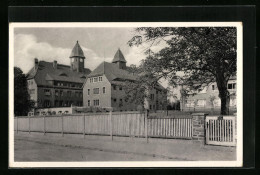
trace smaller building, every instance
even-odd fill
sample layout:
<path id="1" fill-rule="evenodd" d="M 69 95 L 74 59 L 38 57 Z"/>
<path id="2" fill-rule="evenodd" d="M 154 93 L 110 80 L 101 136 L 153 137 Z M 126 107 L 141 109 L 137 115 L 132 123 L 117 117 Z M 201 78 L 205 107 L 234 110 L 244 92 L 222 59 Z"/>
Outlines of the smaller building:
<path id="1" fill-rule="evenodd" d="M 216 110 L 214 111 L 220 110 L 221 106 L 221 101 L 219 97 L 219 93 L 216 82 L 213 82 L 208 86 L 198 93 L 194 95 L 189 95 L 186 97 L 181 97 L 181 110 L 186 111 L 205 111 Z M 230 99 L 230 110 L 232 111 L 236 111 L 236 89 L 237 91 L 236 82 L 236 77 L 231 77 L 228 82 L 227 86 L 230 93 L 231 94 Z"/>
<path id="2" fill-rule="evenodd" d="M 102 63 L 95 69 L 89 74 L 84 84 L 83 91 L 83 99 L 84 107 L 92 108 L 93 107 L 98 107 L 102 108 L 107 107 L 112 107 L 114 111 L 134 111 L 138 110 L 139 105 L 128 101 L 125 99 L 126 93 L 124 90 L 125 81 L 133 81 L 131 82 L 137 81 L 138 75 L 131 73 L 127 71 L 126 61 L 120 49 L 118 49 L 113 59 L 112 63 L 104 62 Z M 158 84 L 156 88 L 149 92 L 150 97 L 151 97 L 148 101 L 148 105 L 151 110 L 163 109 L 162 101 L 167 101 L 167 92 L 165 88 Z"/>

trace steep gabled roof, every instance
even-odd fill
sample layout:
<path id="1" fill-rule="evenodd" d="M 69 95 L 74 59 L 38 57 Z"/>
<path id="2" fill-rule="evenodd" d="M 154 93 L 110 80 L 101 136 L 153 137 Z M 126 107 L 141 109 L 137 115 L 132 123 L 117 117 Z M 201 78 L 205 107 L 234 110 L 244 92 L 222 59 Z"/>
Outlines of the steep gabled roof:
<path id="1" fill-rule="evenodd" d="M 85 79 L 80 77 L 87 77 L 87 75 L 91 72 L 90 70 L 85 68 L 83 72 L 72 71 L 70 68 L 70 66 L 59 64 L 57 64 L 57 68 L 56 70 L 53 66 L 53 63 L 51 62 L 40 61 L 36 70 L 33 68 L 29 71 L 27 75 L 27 79 L 31 79 L 34 78 L 38 86 L 39 85 L 48 85 L 48 81 L 51 80 L 63 81 L 70 82 L 80 83 L 84 83 Z M 63 76 L 64 74 L 68 76 Z"/>
<path id="2" fill-rule="evenodd" d="M 113 63 L 104 62 L 102 63 L 87 76 L 90 77 L 100 76 L 104 74 L 105 74 L 109 81 L 116 80 L 114 79 L 131 80 L 136 80 L 137 77 L 125 70 L 117 68 L 119 66 Z"/>
<path id="3" fill-rule="evenodd" d="M 126 61 L 123 54 L 119 48 L 114 56 L 114 58 L 112 62 L 113 63 L 118 62 L 122 62 L 126 63 Z"/>
<path id="4" fill-rule="evenodd" d="M 84 53 L 79 44 L 78 41 L 77 41 L 71 53 L 70 58 L 74 57 L 78 57 L 85 58 Z"/>

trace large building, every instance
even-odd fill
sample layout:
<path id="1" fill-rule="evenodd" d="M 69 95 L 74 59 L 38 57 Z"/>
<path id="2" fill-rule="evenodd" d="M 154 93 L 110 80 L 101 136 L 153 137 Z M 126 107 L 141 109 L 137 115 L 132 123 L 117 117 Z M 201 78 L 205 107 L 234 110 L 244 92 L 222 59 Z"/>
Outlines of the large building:
<path id="1" fill-rule="evenodd" d="M 216 82 L 213 82 L 208 86 L 198 93 L 194 95 L 189 95 L 186 97 L 182 97 L 181 100 L 181 110 L 186 111 L 208 111 L 213 109 L 216 110 L 220 110 L 221 106 L 221 101 L 219 97 L 219 93 Z M 231 95 L 230 102 L 230 110 L 235 111 L 236 109 L 236 89 L 237 91 L 236 82 L 236 76 L 230 78 L 227 85 L 228 91 L 229 91 Z"/>
<path id="2" fill-rule="evenodd" d="M 102 63 L 88 75 L 83 87 L 83 102 L 85 107 L 113 107 L 113 111 L 133 111 L 138 110 L 138 105 L 127 101 L 125 98 L 126 94 L 123 88 L 125 81 L 135 81 L 139 77 L 135 74 L 131 73 L 127 71 L 126 61 L 120 49 L 118 49 L 113 59 L 112 63 L 104 62 Z M 147 101 L 148 105 L 151 110 L 156 110 L 163 109 L 164 106 L 162 102 L 167 100 L 167 92 L 165 88 L 158 84 L 156 88 L 149 92 L 150 97 Z"/>
<path id="3" fill-rule="evenodd" d="M 40 61 L 35 57 L 34 63 L 34 67 L 27 73 L 28 88 L 31 99 L 36 102 L 36 108 L 66 107 L 73 105 L 76 106 L 83 106 L 83 96 L 82 87 L 85 80 L 87 76 L 91 71 L 88 69 L 84 68 L 85 57 L 83 52 L 77 40 L 77 42 L 72 51 L 70 56 L 65 59 L 70 59 L 70 65 L 58 64 L 55 60 L 52 62 Z"/>

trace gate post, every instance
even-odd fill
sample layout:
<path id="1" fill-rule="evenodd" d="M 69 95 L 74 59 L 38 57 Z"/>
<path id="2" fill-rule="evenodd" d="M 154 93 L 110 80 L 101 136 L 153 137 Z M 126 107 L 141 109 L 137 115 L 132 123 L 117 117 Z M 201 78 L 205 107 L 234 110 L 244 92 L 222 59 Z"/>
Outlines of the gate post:
<path id="1" fill-rule="evenodd" d="M 209 114 L 203 113 L 193 113 L 192 116 L 192 124 L 193 130 L 192 135 L 192 139 L 194 143 L 199 143 L 203 145 L 205 145 L 206 131 L 205 122 L 206 116 Z"/>

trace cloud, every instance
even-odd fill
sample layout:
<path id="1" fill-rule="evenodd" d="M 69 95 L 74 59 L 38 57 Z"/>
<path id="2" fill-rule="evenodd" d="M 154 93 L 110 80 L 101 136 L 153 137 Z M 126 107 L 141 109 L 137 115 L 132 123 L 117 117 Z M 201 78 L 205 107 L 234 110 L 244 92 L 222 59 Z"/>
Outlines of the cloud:
<path id="1" fill-rule="evenodd" d="M 69 48 L 55 47 L 50 44 L 46 42 L 38 42 L 36 37 L 34 35 L 28 34 L 16 34 L 14 40 L 14 65 L 19 67 L 24 71 L 22 72 L 26 73 L 33 67 L 34 63 L 34 58 L 38 58 L 40 60 L 51 62 L 55 60 L 60 64 L 70 65 L 70 60 L 69 58 L 72 48 Z M 86 59 L 85 63 L 85 67 L 89 68 L 92 70 L 96 67 L 103 61 L 104 61 L 104 58 L 100 58 L 94 51 L 85 47 L 81 46 L 84 52 Z M 111 58 L 107 58 L 105 60 L 110 62 Z"/>

